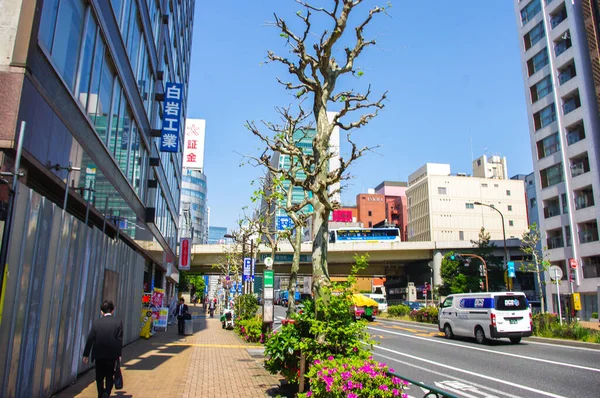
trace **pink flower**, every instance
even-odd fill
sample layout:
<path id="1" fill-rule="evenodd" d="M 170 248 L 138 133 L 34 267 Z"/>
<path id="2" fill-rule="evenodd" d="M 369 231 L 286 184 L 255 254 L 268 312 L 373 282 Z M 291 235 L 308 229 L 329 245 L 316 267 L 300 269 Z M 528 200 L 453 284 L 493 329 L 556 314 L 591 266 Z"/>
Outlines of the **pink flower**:
<path id="1" fill-rule="evenodd" d="M 347 398 L 358 398 L 358 395 L 354 393 L 348 393 Z"/>
<path id="2" fill-rule="evenodd" d="M 329 356 L 327 359 L 331 361 L 332 360 L 334 360 L 334 357 L 333 356 Z"/>
<path id="3" fill-rule="evenodd" d="M 389 372 L 394 373 L 395 371 L 395 369 L 393 368 L 389 368 Z"/>
<path id="4" fill-rule="evenodd" d="M 388 391 L 388 389 L 389 389 L 387 385 L 380 385 L 378 388 L 383 391 Z"/>
<path id="5" fill-rule="evenodd" d="M 394 396 L 398 396 L 399 395 L 399 391 L 397 389 L 393 389 L 392 391 Z"/>
<path id="6" fill-rule="evenodd" d="M 312 391 L 308 391 L 306 396 L 308 397 L 312 396 Z"/>
<path id="7" fill-rule="evenodd" d="M 315 359 L 313 363 L 315 364 L 319 364 L 322 362 L 320 360 L 316 359 Z"/>

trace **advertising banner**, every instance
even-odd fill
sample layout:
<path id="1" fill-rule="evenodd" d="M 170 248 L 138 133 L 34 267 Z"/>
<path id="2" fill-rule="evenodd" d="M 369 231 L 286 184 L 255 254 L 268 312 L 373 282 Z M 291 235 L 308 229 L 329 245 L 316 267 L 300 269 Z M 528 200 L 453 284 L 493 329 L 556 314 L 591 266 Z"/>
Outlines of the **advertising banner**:
<path id="1" fill-rule="evenodd" d="M 190 270 L 191 264 L 191 244 L 192 246 L 191 238 L 181 238 L 180 242 L 179 265 L 179 270 Z"/>
<path id="2" fill-rule="evenodd" d="M 166 330 L 167 326 L 169 310 L 168 308 L 160 308 L 159 313 L 158 311 L 158 316 L 154 321 L 154 327 L 157 328 L 162 328 Z"/>
<path id="3" fill-rule="evenodd" d="M 181 106 L 183 91 L 183 85 L 179 83 L 166 82 L 163 105 L 163 117 L 162 130 L 160 142 L 160 152 L 179 152 L 179 137 L 181 117 Z"/>
<path id="4" fill-rule="evenodd" d="M 191 119 L 187 118 L 185 124 L 185 140 L 183 162 L 183 167 L 189 169 L 203 170 L 205 133 L 206 121 L 202 119 Z"/>

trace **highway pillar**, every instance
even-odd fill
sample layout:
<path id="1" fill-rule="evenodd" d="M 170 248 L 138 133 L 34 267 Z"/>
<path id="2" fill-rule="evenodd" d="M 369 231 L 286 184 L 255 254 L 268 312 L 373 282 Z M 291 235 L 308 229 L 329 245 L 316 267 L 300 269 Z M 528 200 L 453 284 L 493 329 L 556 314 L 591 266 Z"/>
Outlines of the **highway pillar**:
<path id="1" fill-rule="evenodd" d="M 441 272 L 441 268 L 443 256 L 444 255 L 440 252 L 436 252 L 433 257 L 433 284 L 434 286 L 438 286 L 442 284 Z"/>

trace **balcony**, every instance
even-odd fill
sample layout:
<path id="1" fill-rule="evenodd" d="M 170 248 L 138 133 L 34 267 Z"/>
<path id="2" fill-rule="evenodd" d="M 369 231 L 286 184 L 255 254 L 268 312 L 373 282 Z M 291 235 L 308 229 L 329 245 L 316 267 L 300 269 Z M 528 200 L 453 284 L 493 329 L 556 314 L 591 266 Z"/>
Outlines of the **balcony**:
<path id="1" fill-rule="evenodd" d="M 573 178 L 586 173 L 590 171 L 589 160 L 587 153 L 584 154 L 584 155 L 571 159 L 571 167 L 570 165 L 572 179 Z"/>
<path id="2" fill-rule="evenodd" d="M 560 208 L 558 198 L 557 198 L 553 200 L 544 201 L 544 218 L 547 219 L 556 216 L 560 215 Z"/>
<path id="3" fill-rule="evenodd" d="M 564 241 L 562 236 L 556 236 L 554 237 L 550 237 L 547 239 L 547 243 L 548 249 L 564 248 Z"/>
<path id="4" fill-rule="evenodd" d="M 592 187 L 590 186 L 574 192 L 576 193 L 574 199 L 575 205 L 576 210 L 579 210 L 596 205 L 595 204 Z"/>
<path id="5" fill-rule="evenodd" d="M 581 102 L 578 93 L 576 95 L 570 98 L 563 101 L 563 114 L 566 115 L 571 112 L 580 107 L 581 106 Z"/>
<path id="6" fill-rule="evenodd" d="M 594 256 L 590 257 L 582 257 L 582 264 L 583 274 L 584 278 L 596 278 L 600 277 L 600 256 Z"/>
<path id="7" fill-rule="evenodd" d="M 572 62 L 570 65 L 559 70 L 558 78 L 560 86 L 576 76 L 576 71 L 575 66 Z"/>
<path id="8" fill-rule="evenodd" d="M 569 33 L 567 32 L 562 36 L 561 40 L 555 43 L 554 49 L 555 53 L 555 57 L 558 57 L 568 49 L 572 46 L 572 44 Z"/>
<path id="9" fill-rule="evenodd" d="M 571 129 L 567 129 L 567 139 L 568 145 L 571 145 L 576 143 L 584 139 L 585 137 L 585 132 L 583 127 L 584 126 L 580 124 L 575 127 L 576 128 Z"/>
<path id="10" fill-rule="evenodd" d="M 552 15 L 551 14 L 550 23 L 553 30 L 556 26 L 557 26 L 563 21 L 567 18 L 566 8 L 562 6 L 561 10 L 556 13 Z"/>

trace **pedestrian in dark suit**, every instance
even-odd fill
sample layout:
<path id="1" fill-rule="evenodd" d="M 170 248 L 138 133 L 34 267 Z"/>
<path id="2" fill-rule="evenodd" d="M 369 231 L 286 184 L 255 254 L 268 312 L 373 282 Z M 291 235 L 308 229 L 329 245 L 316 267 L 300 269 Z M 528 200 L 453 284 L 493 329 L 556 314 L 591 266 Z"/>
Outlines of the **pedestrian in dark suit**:
<path id="1" fill-rule="evenodd" d="M 184 298 L 180 298 L 176 311 L 178 323 L 178 335 L 183 336 L 184 334 L 184 315 L 188 313 L 188 306 L 183 302 L 185 302 Z"/>
<path id="2" fill-rule="evenodd" d="M 94 321 L 92 328 L 88 336 L 83 355 L 83 362 L 88 363 L 89 359 L 90 349 L 92 361 L 95 361 L 98 397 L 109 397 L 114 383 L 114 374 L 117 360 L 121 358 L 123 335 L 123 329 L 122 322 L 113 316 L 114 310 L 114 304 L 110 301 L 104 301 L 101 306 L 101 318 Z"/>

